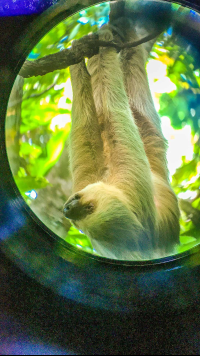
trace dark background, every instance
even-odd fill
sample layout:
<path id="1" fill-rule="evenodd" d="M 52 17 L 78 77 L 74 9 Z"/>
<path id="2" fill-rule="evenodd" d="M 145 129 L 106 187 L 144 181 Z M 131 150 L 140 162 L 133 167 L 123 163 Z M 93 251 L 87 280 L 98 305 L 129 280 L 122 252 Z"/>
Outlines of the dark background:
<path id="1" fill-rule="evenodd" d="M 170 354 L 174 355 L 187 354 L 200 354 L 200 309 L 198 303 L 176 311 L 171 311 L 167 303 L 165 308 L 161 310 L 155 308 L 149 309 L 145 305 L 141 305 L 139 310 L 133 314 L 112 313 L 107 311 L 84 307 L 75 303 L 70 302 L 47 289 L 28 277 L 11 262 L 4 254 L 0 252 L 0 354 L 131 354 Z M 14 70 L 15 60 L 12 56 L 12 50 L 21 35 L 37 15 L 26 16 L 0 17 L 0 66 Z M 2 99 L 4 93 L 1 91 Z"/>

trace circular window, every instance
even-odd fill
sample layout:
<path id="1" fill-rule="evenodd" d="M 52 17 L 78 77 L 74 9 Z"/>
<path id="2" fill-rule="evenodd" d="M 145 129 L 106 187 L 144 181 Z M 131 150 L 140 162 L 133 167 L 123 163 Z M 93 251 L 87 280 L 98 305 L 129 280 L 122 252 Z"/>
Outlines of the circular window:
<path id="1" fill-rule="evenodd" d="M 195 46 L 195 36 L 190 36 L 189 28 L 198 36 L 200 17 L 196 12 L 172 3 L 131 1 L 124 4 L 101 3 L 78 12 L 60 22 L 47 33 L 30 52 L 16 79 L 9 99 L 6 121 L 6 145 L 9 162 L 16 185 L 27 204 L 37 217 L 57 236 L 80 249 L 95 255 L 120 260 L 152 260 L 184 252 L 199 244 L 200 238 L 200 131 L 199 112 L 200 80 L 199 53 Z"/>

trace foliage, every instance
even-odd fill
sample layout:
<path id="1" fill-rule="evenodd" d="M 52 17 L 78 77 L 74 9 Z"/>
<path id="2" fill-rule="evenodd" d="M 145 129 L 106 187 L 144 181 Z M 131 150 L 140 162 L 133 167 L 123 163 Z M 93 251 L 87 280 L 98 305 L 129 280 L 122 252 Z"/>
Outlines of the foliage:
<path id="1" fill-rule="evenodd" d="M 72 226 L 68 232 L 68 234 L 66 240 L 69 243 L 76 246 L 77 247 L 83 249 L 87 252 L 90 253 L 94 253 L 94 251 L 89 239 L 88 238 L 86 235 L 81 232 L 80 232 L 75 228 Z"/>
<path id="2" fill-rule="evenodd" d="M 174 90 L 168 93 L 164 93 L 159 96 L 159 102 L 160 108 L 159 113 L 161 117 L 169 116 L 172 127 L 178 131 L 189 125 L 191 129 L 191 140 L 193 147 L 193 156 L 189 159 L 182 155 L 182 164 L 178 167 L 172 177 L 172 185 L 174 190 L 178 197 L 187 199 L 193 207 L 200 210 L 200 200 L 199 196 L 200 188 L 200 123 L 199 119 L 200 109 L 200 72 L 198 60 L 198 55 L 192 47 L 182 41 L 181 44 L 176 44 L 179 42 L 177 36 L 170 29 L 171 34 L 166 33 L 159 38 L 152 51 L 152 58 L 158 60 L 167 65 L 167 76 L 174 85 Z M 191 248 L 200 242 L 200 234 L 198 229 L 194 224 L 190 216 L 182 211 L 182 215 L 180 220 L 181 232 L 180 241 L 181 245 L 178 249 L 179 253 Z"/>
<path id="3" fill-rule="evenodd" d="M 32 190 L 38 190 L 48 186 L 47 176 L 49 172 L 59 159 L 69 136 L 70 128 L 71 102 L 72 98 L 69 74 L 69 69 L 52 72 L 42 77 L 26 79 L 24 83 L 24 95 L 22 105 L 20 130 L 19 134 L 20 140 L 20 168 L 15 180 L 24 198 L 30 203 L 30 197 L 25 194 Z M 192 207 L 200 210 L 200 198 L 199 193 L 200 179 L 199 175 L 200 169 L 200 124 L 199 120 L 200 106 L 200 70 L 194 49 L 178 39 L 172 28 L 159 37 L 152 50 L 150 59 L 161 63 L 166 66 L 166 77 L 174 85 L 173 90 L 155 93 L 159 107 L 159 113 L 161 117 L 169 117 L 173 128 L 180 132 L 185 126 L 190 126 L 193 149 L 193 157 L 189 160 L 183 155 L 181 164 L 176 170 L 172 177 L 172 185 L 177 195 L 181 197 L 185 193 L 191 192 L 191 196 L 187 197 L 191 203 Z M 46 35 L 42 39 L 31 52 L 28 59 L 33 60 L 62 50 L 71 46 L 71 41 L 82 37 L 90 32 L 95 32 L 100 26 L 108 21 L 109 7 L 108 3 L 103 3 L 78 13 L 56 26 Z M 177 252 L 182 252 L 196 244 L 199 237 L 199 232 L 189 216 L 182 212 L 181 222 L 181 235 L 180 240 L 181 246 Z M 87 237 L 72 227 L 67 234 L 66 241 L 82 248 L 86 251 L 92 252 L 92 247 Z"/>
<path id="4" fill-rule="evenodd" d="M 32 191 L 38 191 L 50 185 L 46 177 L 51 169 L 59 159 L 69 136 L 71 124 L 71 87 L 69 79 L 69 68 L 63 70 L 55 71 L 44 76 L 28 78 L 24 82 L 24 95 L 22 103 L 20 134 L 20 149 L 19 154 L 21 158 L 21 166 L 18 173 L 15 177 L 15 181 L 22 195 L 27 202 L 31 207 L 31 199 L 35 199 L 38 194 L 31 194 Z M 28 60 L 33 60 L 55 53 L 71 46 L 71 41 L 82 37 L 90 32 L 95 32 L 102 25 L 108 21 L 109 7 L 108 2 L 94 6 L 86 11 L 84 10 L 65 20 L 55 27 L 41 39 L 28 56 Z M 88 252 L 94 252 L 90 242 L 86 235 L 71 227 L 67 234 L 66 241 Z"/>

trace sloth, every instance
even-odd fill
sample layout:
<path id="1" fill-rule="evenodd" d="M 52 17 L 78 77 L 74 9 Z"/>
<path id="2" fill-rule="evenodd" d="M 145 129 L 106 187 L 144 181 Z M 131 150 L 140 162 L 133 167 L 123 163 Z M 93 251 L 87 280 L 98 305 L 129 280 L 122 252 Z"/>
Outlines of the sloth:
<path id="1" fill-rule="evenodd" d="M 88 60 L 87 67 L 84 60 L 78 64 L 71 66 L 70 71 L 73 93 L 72 116 L 72 124 L 70 140 L 70 156 L 73 181 L 73 194 L 66 203 L 63 211 L 65 216 L 78 229 L 85 233 L 90 239 L 92 244 L 98 255 L 112 259 L 127 260 L 140 260 L 160 258 L 173 253 L 175 247 L 179 242 L 179 209 L 177 199 L 169 183 L 166 155 L 167 145 L 161 130 L 160 119 L 156 111 L 150 91 L 145 66 L 148 55 L 144 43 L 134 48 L 125 48 L 119 52 L 114 47 L 99 47 L 99 53 Z M 124 32 L 119 40 L 126 42 L 136 41 L 138 37 L 134 24 L 130 19 L 122 18 L 120 33 Z M 112 26 L 108 24 L 103 26 L 99 31 L 99 40 L 110 41 L 119 38 L 119 33 L 115 33 Z"/>

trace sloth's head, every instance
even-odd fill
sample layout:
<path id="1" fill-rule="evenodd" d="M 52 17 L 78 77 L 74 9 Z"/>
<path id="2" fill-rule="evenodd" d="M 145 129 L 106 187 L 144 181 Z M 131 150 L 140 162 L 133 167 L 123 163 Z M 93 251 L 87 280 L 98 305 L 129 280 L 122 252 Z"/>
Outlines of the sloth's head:
<path id="1" fill-rule="evenodd" d="M 123 235 L 132 231 L 136 234 L 138 229 L 141 233 L 141 226 L 138 221 L 136 215 L 131 211 L 130 206 L 126 197 L 120 189 L 102 182 L 97 183 L 91 184 L 86 187 L 69 198 L 65 205 L 63 210 L 65 217 L 69 219 L 77 229 L 80 229 L 92 239 L 100 241 L 106 240 L 111 243 L 114 242 Z"/>

